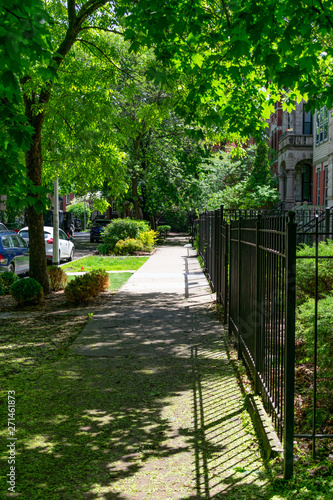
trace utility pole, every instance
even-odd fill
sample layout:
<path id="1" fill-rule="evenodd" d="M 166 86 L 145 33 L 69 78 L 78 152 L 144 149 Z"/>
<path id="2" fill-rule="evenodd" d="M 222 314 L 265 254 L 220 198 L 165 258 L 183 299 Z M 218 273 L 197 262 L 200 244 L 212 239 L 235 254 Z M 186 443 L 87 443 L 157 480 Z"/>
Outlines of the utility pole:
<path id="1" fill-rule="evenodd" d="M 58 181 L 58 177 L 54 182 L 54 200 L 53 223 L 53 251 L 52 264 L 58 267 L 60 263 L 59 254 L 59 212 Z"/>

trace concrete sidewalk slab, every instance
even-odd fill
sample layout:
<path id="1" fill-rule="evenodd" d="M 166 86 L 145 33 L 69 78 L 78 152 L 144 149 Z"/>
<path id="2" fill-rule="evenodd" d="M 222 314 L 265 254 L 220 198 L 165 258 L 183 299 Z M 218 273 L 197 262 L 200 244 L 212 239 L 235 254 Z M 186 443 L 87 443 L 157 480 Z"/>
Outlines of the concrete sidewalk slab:
<path id="1" fill-rule="evenodd" d="M 259 449 L 253 436 L 243 425 L 244 402 L 235 375 L 229 363 L 225 348 L 223 327 L 209 307 L 214 297 L 196 258 L 194 249 L 187 250 L 183 245 L 161 246 L 116 294 L 109 305 L 90 320 L 72 346 L 71 351 L 83 358 L 87 378 L 81 390 L 94 389 L 99 410 L 105 419 L 104 431 L 109 428 L 109 480 L 98 488 L 95 498 L 134 500 L 181 500 L 235 498 L 241 493 L 247 498 L 258 498 L 263 496 L 265 484 L 260 472 L 262 465 Z M 121 453 L 115 454 L 118 444 L 127 440 L 126 435 L 130 441 Z M 114 423 L 120 418 L 126 418 L 126 426 L 119 429 Z"/>

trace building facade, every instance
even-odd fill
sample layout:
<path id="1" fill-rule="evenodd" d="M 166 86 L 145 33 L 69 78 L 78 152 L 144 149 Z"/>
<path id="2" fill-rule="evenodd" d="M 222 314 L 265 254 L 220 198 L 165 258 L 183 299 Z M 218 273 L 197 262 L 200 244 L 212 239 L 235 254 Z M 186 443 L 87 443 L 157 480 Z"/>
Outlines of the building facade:
<path id="1" fill-rule="evenodd" d="M 314 137 L 313 160 L 313 198 L 317 205 L 333 206 L 333 127 L 332 110 L 328 110 L 325 106 L 316 112 L 314 123 Z"/>
<path id="2" fill-rule="evenodd" d="M 292 208 L 297 203 L 305 203 L 313 204 L 313 118 L 310 112 L 306 112 L 304 100 L 301 103 L 297 104 L 295 109 L 290 114 L 286 111 L 281 111 L 282 117 L 281 134 L 279 135 L 278 148 L 278 166 L 279 188 L 281 199 L 284 203 L 286 209 Z"/>

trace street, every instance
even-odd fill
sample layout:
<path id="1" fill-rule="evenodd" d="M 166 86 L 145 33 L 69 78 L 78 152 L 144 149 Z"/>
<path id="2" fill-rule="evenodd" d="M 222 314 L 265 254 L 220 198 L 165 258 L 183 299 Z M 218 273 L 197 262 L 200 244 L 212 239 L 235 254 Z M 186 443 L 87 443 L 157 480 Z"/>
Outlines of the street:
<path id="1" fill-rule="evenodd" d="M 74 235 L 73 242 L 75 246 L 75 255 L 74 260 L 88 255 L 93 253 L 93 252 L 97 250 L 99 243 L 91 243 L 90 240 L 90 233 L 88 232 L 75 232 Z"/>

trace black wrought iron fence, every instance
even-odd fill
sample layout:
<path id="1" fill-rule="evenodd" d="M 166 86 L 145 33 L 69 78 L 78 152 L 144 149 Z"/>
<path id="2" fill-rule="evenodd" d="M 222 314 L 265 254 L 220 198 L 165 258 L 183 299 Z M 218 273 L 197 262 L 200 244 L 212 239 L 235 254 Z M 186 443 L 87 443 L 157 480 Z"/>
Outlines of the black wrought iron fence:
<path id="1" fill-rule="evenodd" d="M 320 240 L 332 237 L 332 210 L 323 211 L 316 216 L 314 228 L 305 227 L 295 212 L 290 212 L 288 217 L 286 212 L 256 212 L 253 219 L 253 211 L 239 211 L 227 212 L 221 209 L 201 214 L 199 220 L 199 252 L 205 264 L 210 283 L 217 296 L 217 301 L 223 305 L 225 325 L 228 321 L 230 334 L 234 333 L 238 341 L 239 354 L 244 360 L 252 375 L 256 392 L 260 393 L 284 447 L 285 478 L 291 477 L 293 468 L 294 406 L 295 328 L 296 249 L 299 241 L 304 241 L 304 237 L 311 235 L 311 241 L 317 248 Z M 315 439 L 329 436 L 316 434 L 316 403 L 314 395 L 314 419 L 312 433 L 295 435 L 312 439 L 315 450 Z M 298 232 L 295 217 L 300 222 L 300 228 Z M 317 251 L 316 266 L 321 258 Z M 317 370 L 315 359 L 314 364 L 314 378 Z M 231 215 L 237 219 L 232 221 Z M 307 224 L 312 219 L 308 217 Z"/>
<path id="2" fill-rule="evenodd" d="M 230 290 L 229 313 L 229 332 L 235 334 L 238 340 L 239 357 L 243 358 L 253 376 L 255 392 L 261 395 L 284 447 L 285 467 L 285 476 L 290 477 L 292 473 L 293 455 L 294 359 L 295 329 L 295 280 L 296 224 L 292 222 L 286 223 L 286 217 L 259 217 L 255 219 L 234 221 L 230 226 Z"/>

